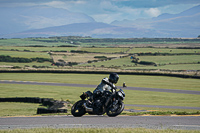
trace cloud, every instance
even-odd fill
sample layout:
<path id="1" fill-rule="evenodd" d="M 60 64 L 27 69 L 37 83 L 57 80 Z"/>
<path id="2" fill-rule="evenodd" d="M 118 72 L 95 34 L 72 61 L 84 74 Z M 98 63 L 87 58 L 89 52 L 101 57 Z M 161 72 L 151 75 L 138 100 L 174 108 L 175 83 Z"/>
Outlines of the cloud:
<path id="1" fill-rule="evenodd" d="M 5 4 L 11 4 L 16 3 L 20 4 L 29 3 L 33 3 L 37 4 L 42 3 L 61 3 L 76 4 L 92 4 L 96 3 L 109 2 L 113 4 L 111 5 L 115 5 L 119 7 L 124 7 L 141 8 L 153 8 L 170 5 L 185 4 L 200 4 L 200 1 L 198 0 L 47 0 L 43 1 L 37 0 L 4 0 L 0 0 L 0 5 Z M 99 5 L 93 5 L 97 7 Z"/>
<path id="2" fill-rule="evenodd" d="M 79 8 L 86 7 L 80 11 L 88 12 L 87 13 L 88 15 L 94 18 L 97 22 L 101 22 L 110 23 L 116 20 L 131 19 L 135 19 L 142 14 L 140 13 L 143 12 L 141 9 L 136 9 L 129 7 L 119 7 L 116 5 L 111 2 L 113 1 L 92 1 L 89 3 L 85 3 L 84 5 L 80 5 L 83 6 L 75 9 L 81 9 Z M 94 5 L 98 5 L 99 6 L 94 6 Z M 68 9 L 71 10 L 73 9 Z"/>
<path id="3" fill-rule="evenodd" d="M 74 7 L 78 7 L 82 5 L 85 5 L 86 3 L 86 2 L 81 0 L 79 1 L 69 0 L 65 1 L 59 0 L 61 1 L 51 1 L 43 3 L 40 3 L 40 5 L 44 5 L 56 8 L 71 9 Z"/>
<path id="4" fill-rule="evenodd" d="M 43 5 L 51 7 L 58 8 L 66 9 L 71 12 L 75 12 L 82 13 L 86 14 L 94 18 L 96 21 L 101 22 L 110 23 L 113 21 L 118 20 L 122 20 L 126 19 L 133 20 L 140 18 L 148 18 L 155 17 L 163 13 L 171 13 L 173 14 L 181 12 L 194 6 L 197 4 L 200 4 L 200 0 L 47 0 L 43 1 L 35 0 L 18 0 L 16 3 L 16 0 L 0 0 L 0 7 L 7 6 L 36 6 Z"/>
<path id="5" fill-rule="evenodd" d="M 151 8 L 149 9 L 148 9 L 144 11 L 148 16 L 152 17 L 156 17 L 161 14 L 160 10 L 157 8 Z"/>
<path id="6" fill-rule="evenodd" d="M 120 7 L 127 6 L 127 7 L 138 8 L 154 8 L 161 7 L 169 5 L 173 5 L 186 4 L 200 4 L 200 1 L 198 0 L 112 0 L 112 2 Z"/>

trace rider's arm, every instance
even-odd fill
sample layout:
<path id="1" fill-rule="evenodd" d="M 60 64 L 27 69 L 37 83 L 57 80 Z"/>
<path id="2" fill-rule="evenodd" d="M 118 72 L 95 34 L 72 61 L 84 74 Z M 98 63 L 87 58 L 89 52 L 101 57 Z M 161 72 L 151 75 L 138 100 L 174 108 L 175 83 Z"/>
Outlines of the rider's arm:
<path id="1" fill-rule="evenodd" d="M 108 78 L 104 78 L 103 80 L 102 78 L 102 82 L 105 84 L 109 85 L 111 87 L 112 91 L 113 89 L 116 90 L 116 86 L 110 82 L 109 82 Z"/>

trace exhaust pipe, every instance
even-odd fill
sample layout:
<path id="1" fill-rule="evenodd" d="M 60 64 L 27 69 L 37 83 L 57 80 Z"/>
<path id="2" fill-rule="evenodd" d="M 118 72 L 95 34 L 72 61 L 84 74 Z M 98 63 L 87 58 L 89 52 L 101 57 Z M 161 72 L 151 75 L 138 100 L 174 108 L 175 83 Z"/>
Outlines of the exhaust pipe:
<path id="1" fill-rule="evenodd" d="M 86 103 L 83 104 L 83 105 L 85 108 L 87 112 L 93 112 L 93 108 L 91 108 L 87 107 Z"/>

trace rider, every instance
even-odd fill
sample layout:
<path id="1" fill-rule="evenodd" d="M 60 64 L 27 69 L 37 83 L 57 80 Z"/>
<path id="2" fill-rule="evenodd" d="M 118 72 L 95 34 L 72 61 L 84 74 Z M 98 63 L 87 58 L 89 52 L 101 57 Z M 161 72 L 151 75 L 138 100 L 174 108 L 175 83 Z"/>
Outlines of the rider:
<path id="1" fill-rule="evenodd" d="M 103 91 L 107 91 L 111 90 L 116 89 L 115 85 L 113 84 L 116 84 L 118 81 L 119 77 L 117 73 L 111 73 L 108 80 L 108 78 L 106 78 L 102 79 L 102 81 L 93 92 L 94 94 L 99 92 L 103 93 Z"/>
<path id="2" fill-rule="evenodd" d="M 90 98 L 88 102 L 91 103 L 91 101 L 92 101 L 99 96 L 101 96 L 101 94 L 105 91 L 109 91 L 111 90 L 112 92 L 116 90 L 116 86 L 113 84 L 116 84 L 118 81 L 119 77 L 117 73 L 111 73 L 109 77 L 110 78 L 106 78 L 102 79 L 102 80 L 101 82 L 93 92 L 93 94 L 91 93 L 86 92 L 89 94 Z"/>

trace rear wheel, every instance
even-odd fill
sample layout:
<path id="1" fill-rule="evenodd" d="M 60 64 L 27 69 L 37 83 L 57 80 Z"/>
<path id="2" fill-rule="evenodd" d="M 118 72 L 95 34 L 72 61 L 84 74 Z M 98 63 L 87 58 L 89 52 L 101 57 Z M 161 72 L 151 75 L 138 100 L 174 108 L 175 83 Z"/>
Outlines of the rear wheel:
<path id="1" fill-rule="evenodd" d="M 120 114 L 124 109 L 124 103 L 120 101 L 115 105 L 112 105 L 108 108 L 106 112 L 109 117 L 114 117 Z"/>
<path id="2" fill-rule="evenodd" d="M 86 112 L 86 111 L 83 105 L 85 102 L 85 100 L 81 100 L 77 102 L 72 106 L 71 111 L 72 115 L 75 117 L 79 117 L 83 116 Z"/>

